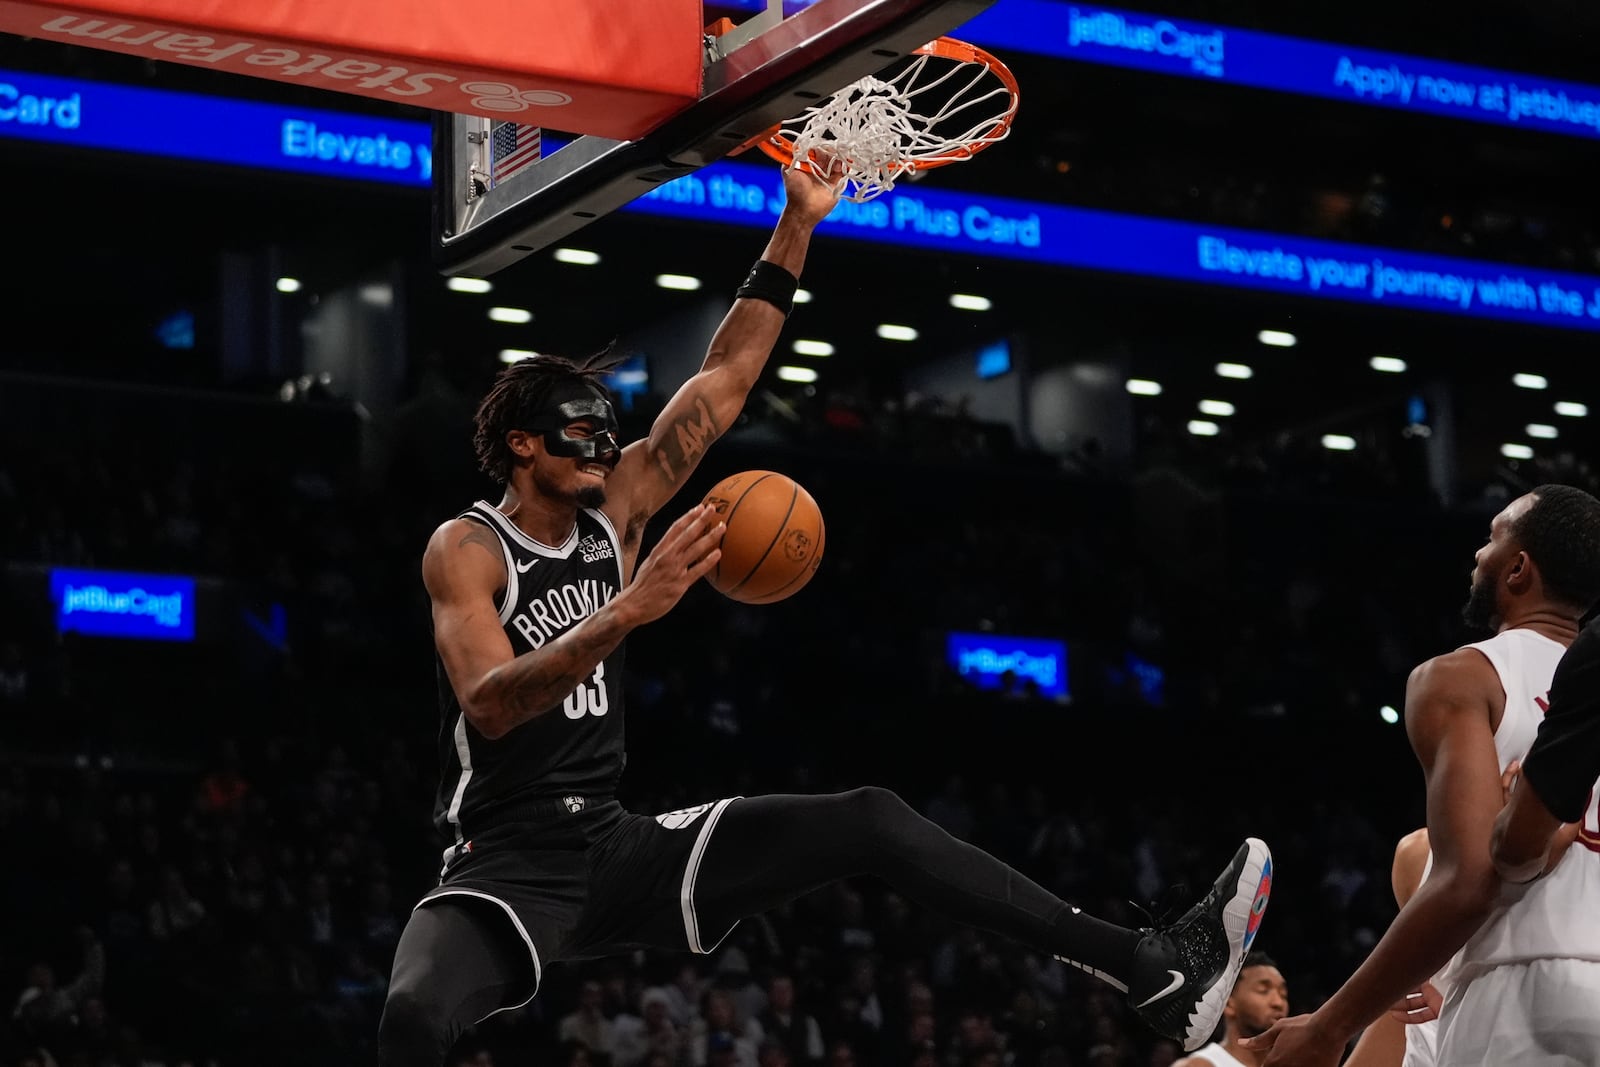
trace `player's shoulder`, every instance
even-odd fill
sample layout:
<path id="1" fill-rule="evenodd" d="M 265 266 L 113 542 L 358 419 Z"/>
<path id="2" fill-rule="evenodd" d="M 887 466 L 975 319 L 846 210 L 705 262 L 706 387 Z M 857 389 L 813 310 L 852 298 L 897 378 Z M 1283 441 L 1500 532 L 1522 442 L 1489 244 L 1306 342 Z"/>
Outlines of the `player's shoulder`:
<path id="1" fill-rule="evenodd" d="M 1429 830 L 1425 826 L 1411 831 L 1400 838 L 1396 845 L 1395 852 L 1396 859 L 1405 859 L 1425 856 L 1430 848 Z"/>
<path id="2" fill-rule="evenodd" d="M 1583 649 L 1600 651 L 1600 612 L 1597 612 L 1583 624 L 1571 647 L 1577 647 L 1581 645 Z"/>
<path id="3" fill-rule="evenodd" d="M 1479 649 L 1469 645 L 1424 660 L 1412 669 L 1407 684 L 1408 692 L 1455 687 L 1492 681 L 1498 684 L 1498 676 L 1490 659 Z"/>
<path id="4" fill-rule="evenodd" d="M 463 547 L 469 538 L 487 538 L 489 542 L 498 543 L 498 538 L 484 521 L 461 514 L 448 519 L 438 524 L 430 535 L 425 550 L 425 555 L 446 554 Z"/>
<path id="5" fill-rule="evenodd" d="M 1557 679 L 1571 678 L 1580 674 L 1587 675 L 1600 665 L 1600 615 L 1582 628 L 1563 656 L 1556 670 Z"/>
<path id="6" fill-rule="evenodd" d="M 460 582 L 465 579 L 469 588 L 480 585 L 497 587 L 504 580 L 505 564 L 504 550 L 499 535 L 485 522 L 464 516 L 456 516 L 439 524 L 430 536 L 422 558 L 423 581 L 431 591 L 444 584 L 460 590 Z"/>

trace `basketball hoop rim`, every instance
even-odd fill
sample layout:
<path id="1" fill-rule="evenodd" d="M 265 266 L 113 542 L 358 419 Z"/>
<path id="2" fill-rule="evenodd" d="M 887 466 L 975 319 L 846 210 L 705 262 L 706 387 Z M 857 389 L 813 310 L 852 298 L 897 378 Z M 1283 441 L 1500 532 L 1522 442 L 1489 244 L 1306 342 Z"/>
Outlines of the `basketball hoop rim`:
<path id="1" fill-rule="evenodd" d="M 929 157 L 911 159 L 905 163 L 905 171 L 924 171 L 967 160 L 1007 135 L 1020 103 L 1020 89 L 1015 76 L 1003 62 L 983 48 L 953 37 L 944 36 L 908 52 L 907 56 L 926 55 L 966 64 L 983 66 L 1003 84 L 1009 96 L 1008 106 L 999 117 L 997 125 L 989 129 L 982 138 Z M 757 145 L 764 153 L 786 166 L 794 165 L 794 139 L 787 135 L 780 123 L 757 140 Z M 809 168 L 809 164 L 803 161 L 800 166 Z"/>

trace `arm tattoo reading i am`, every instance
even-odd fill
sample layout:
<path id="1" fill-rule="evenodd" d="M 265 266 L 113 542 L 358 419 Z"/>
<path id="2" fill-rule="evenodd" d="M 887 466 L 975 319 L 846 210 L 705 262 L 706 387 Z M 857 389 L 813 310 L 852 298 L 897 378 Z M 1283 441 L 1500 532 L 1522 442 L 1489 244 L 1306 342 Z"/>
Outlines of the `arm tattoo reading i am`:
<path id="1" fill-rule="evenodd" d="M 712 442 L 720 435 L 720 431 L 704 398 L 697 396 L 694 400 L 694 410 L 678 419 L 663 436 L 663 445 L 655 450 L 655 458 L 668 484 L 674 486 L 692 470 Z"/>

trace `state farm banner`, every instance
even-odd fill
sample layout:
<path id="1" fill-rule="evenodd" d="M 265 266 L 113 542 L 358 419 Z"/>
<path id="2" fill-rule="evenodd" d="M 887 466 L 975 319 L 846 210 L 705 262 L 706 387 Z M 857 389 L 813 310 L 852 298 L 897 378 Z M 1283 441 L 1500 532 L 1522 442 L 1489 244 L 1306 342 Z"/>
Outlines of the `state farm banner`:
<path id="1" fill-rule="evenodd" d="M 66 4 L 5 1 L 0 7 L 0 32 L 396 101 L 440 111 L 474 114 L 625 140 L 634 140 L 700 97 L 702 63 L 701 0 L 477 0 L 470 4 L 423 0 L 87 0 Z"/>

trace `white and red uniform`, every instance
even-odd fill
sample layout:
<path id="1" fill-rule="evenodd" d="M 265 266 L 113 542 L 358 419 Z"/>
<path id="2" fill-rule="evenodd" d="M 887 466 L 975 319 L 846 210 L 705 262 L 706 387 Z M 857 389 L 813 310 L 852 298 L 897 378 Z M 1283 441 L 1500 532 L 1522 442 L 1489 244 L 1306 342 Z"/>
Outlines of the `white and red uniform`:
<path id="1" fill-rule="evenodd" d="M 1506 886 L 1491 916 L 1445 968 L 1450 980 L 1437 1034 L 1437 1067 L 1477 1067 L 1488 1064 L 1521 1067 L 1600 1067 L 1600 847 L 1586 834 L 1548 875 L 1524 886 Z M 1528 753 L 1546 709 L 1555 669 L 1566 647 L 1530 629 L 1516 628 L 1473 645 L 1495 668 L 1505 693 L 1505 711 L 1494 738 L 1500 770 Z M 1585 816 L 1586 825 L 1598 826 L 1594 793 Z"/>

